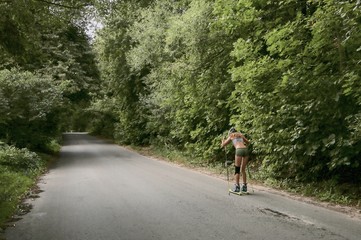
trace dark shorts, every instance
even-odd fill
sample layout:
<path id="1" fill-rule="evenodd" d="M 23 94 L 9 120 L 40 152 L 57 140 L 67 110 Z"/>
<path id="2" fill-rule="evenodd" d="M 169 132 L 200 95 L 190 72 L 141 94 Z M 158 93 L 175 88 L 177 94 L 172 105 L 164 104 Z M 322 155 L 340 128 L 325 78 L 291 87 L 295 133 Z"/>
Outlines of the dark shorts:
<path id="1" fill-rule="evenodd" d="M 249 153 L 248 148 L 240 148 L 236 149 L 236 156 L 239 156 L 244 157 L 249 156 Z"/>

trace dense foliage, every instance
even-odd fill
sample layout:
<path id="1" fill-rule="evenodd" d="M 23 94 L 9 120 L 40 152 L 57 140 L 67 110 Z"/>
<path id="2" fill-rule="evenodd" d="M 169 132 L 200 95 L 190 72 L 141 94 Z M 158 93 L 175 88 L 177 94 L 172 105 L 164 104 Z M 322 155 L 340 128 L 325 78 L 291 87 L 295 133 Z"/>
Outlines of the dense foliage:
<path id="1" fill-rule="evenodd" d="M 112 1 L 111 7 L 102 13 L 104 27 L 96 38 L 96 48 L 102 80 L 102 91 L 91 109 L 99 114 L 93 124 L 93 130 L 113 137 L 127 144 L 159 144 L 179 149 L 202 161 L 218 160 L 221 153 L 219 147 L 220 138 L 230 126 L 235 126 L 252 139 L 254 152 L 262 163 L 263 176 L 281 179 L 288 178 L 302 182 L 332 179 L 339 183 L 346 182 L 360 183 L 361 133 L 360 129 L 361 101 L 360 83 L 361 45 L 361 1 L 309 0 L 296 1 L 238 0 L 187 0 L 181 1 L 156 0 L 152 1 Z"/>
<path id="2" fill-rule="evenodd" d="M 104 98 L 95 105 L 101 111 L 108 109 L 107 114 L 113 116 L 114 137 L 126 143 L 139 144 L 154 143 L 185 149 L 190 153 L 207 158 L 213 158 L 218 149 L 219 139 L 213 138 L 221 133 L 228 124 L 229 114 L 227 106 L 227 100 L 233 85 L 229 80 L 230 75 L 227 71 L 228 59 L 231 48 L 231 44 L 226 48 L 219 43 L 228 43 L 223 33 L 211 32 L 209 23 L 212 18 L 212 5 L 206 1 L 196 1 L 192 3 L 188 1 L 157 1 L 143 8 L 136 4 L 119 2 L 114 8 L 113 12 L 106 17 L 106 27 L 100 32 L 96 45 L 99 56 L 99 61 L 104 87 Z M 109 129 L 109 124 L 100 124 L 96 126 L 105 126 Z"/>
<path id="3" fill-rule="evenodd" d="M 0 227 L 5 220 L 13 213 L 16 208 L 16 204 L 20 201 L 22 196 L 33 183 L 33 179 L 40 173 L 46 164 L 44 160 L 39 157 L 36 153 L 32 152 L 25 148 L 19 149 L 15 147 L 4 144 L 0 142 L 0 213 Z"/>
<path id="4" fill-rule="evenodd" d="M 60 139 L 62 131 L 85 129 L 86 123 L 85 114 L 80 111 L 89 105 L 93 93 L 97 91 L 98 87 L 99 76 L 89 39 L 86 33 L 86 20 L 91 17 L 91 5 L 93 1 L 87 0 L 78 1 L 66 0 L 13 0 L 9 1 L 0 1 L 0 228 L 4 220 L 12 214 L 22 196 L 46 166 L 43 155 L 34 152 L 51 153 L 55 151 L 54 146 L 59 146 L 54 142 Z"/>
<path id="5" fill-rule="evenodd" d="M 88 37 L 85 33 L 84 17 L 86 13 L 86 8 L 91 2 L 86 0 L 82 1 L 51 1 L 33 0 L 29 1 L 16 0 L 12 1 L 0 1 L 0 114 L 0 140 L 19 147 L 26 147 L 36 150 L 45 150 L 47 143 L 53 138 L 57 138 L 62 131 L 74 128 L 74 123 L 83 115 L 77 114 L 77 110 L 86 107 L 91 99 L 91 93 L 97 90 L 98 78 L 98 73 Z"/>
<path id="6" fill-rule="evenodd" d="M 236 88 L 233 94 L 242 97 L 232 104 L 233 109 L 238 112 L 232 116 L 232 124 L 246 123 L 246 129 L 253 137 L 263 161 L 263 165 L 268 174 L 274 177 L 291 178 L 298 180 L 317 180 L 335 177 L 340 181 L 359 181 L 360 160 L 360 141 L 358 117 L 360 109 L 356 84 L 360 81 L 360 45 L 361 15 L 359 3 L 346 1 L 284 1 L 276 3 L 267 3 L 266 8 L 262 1 L 239 1 L 243 4 L 235 4 L 227 11 L 229 1 L 217 1 L 216 9 L 220 19 L 235 18 L 235 14 L 244 11 L 243 16 L 251 15 L 253 19 L 248 18 L 230 26 L 225 20 L 219 21 L 220 26 L 230 32 L 242 32 L 242 36 L 234 43 L 233 55 L 235 66 L 230 69 Z"/>
<path id="7" fill-rule="evenodd" d="M 60 129 L 57 126 L 57 122 L 59 121 L 58 110 L 62 102 L 62 92 L 59 86 L 55 85 L 53 81 L 50 81 L 48 77 L 39 75 L 35 75 L 30 72 L 21 72 L 15 68 L 11 70 L 4 70 L 0 71 L 0 99 L 1 103 L 0 108 L 0 137 L 6 142 L 21 147 L 34 147 L 41 148 L 42 144 L 49 142 L 52 138 L 58 134 Z"/>

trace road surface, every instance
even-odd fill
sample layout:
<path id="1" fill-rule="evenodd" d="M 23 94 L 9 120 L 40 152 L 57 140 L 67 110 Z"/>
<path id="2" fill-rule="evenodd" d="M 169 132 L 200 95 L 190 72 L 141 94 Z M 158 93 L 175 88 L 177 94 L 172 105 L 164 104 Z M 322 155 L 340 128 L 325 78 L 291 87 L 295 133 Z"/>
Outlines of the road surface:
<path id="1" fill-rule="evenodd" d="M 346 215 L 265 191 L 256 190 L 252 195 L 245 196 L 227 195 L 227 184 L 224 180 L 158 160 L 151 159 L 83 133 L 70 133 L 64 135 L 65 141 L 58 161 L 42 179 L 38 185 L 42 191 L 38 197 L 30 201 L 34 208 L 20 220 L 5 231 L 6 240 L 157 240 L 189 240 L 202 239 L 207 240 L 236 239 L 259 240 L 263 239 L 306 240 L 314 239 L 337 240 L 361 240 L 361 220 Z"/>

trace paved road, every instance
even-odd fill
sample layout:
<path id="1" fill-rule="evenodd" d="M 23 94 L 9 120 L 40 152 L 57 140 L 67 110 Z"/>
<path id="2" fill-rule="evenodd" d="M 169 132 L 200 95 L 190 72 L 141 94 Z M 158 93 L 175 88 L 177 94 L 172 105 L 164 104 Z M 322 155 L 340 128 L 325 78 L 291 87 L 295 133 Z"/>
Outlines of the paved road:
<path id="1" fill-rule="evenodd" d="M 7 240 L 140 240 L 159 239 L 172 240 L 193 240 L 197 239 L 214 240 L 230 240 L 239 239 L 258 240 L 262 239 L 295 240 L 325 239 L 326 240 L 342 239 L 361 240 L 361 221 L 342 214 L 263 191 L 256 190 L 253 195 L 245 196 L 227 195 L 227 183 L 223 180 L 160 161 L 147 158 L 117 146 L 81 133 L 65 134 L 65 142 L 58 160 L 49 173 L 44 176 L 39 185 L 43 192 L 39 194 L 39 198 L 32 200 L 33 210 L 16 223 L 16 227 L 7 229 L 5 235 Z"/>

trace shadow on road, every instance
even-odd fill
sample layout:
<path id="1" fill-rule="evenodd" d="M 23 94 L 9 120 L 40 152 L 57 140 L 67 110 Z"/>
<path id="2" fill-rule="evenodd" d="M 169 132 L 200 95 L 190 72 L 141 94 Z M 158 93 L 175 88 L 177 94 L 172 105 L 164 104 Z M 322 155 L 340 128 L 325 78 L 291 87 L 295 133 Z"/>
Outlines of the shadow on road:
<path id="1" fill-rule="evenodd" d="M 75 145 L 88 144 L 106 144 L 113 143 L 109 140 L 106 140 L 97 138 L 93 136 L 88 135 L 88 133 L 86 132 L 67 132 L 63 134 L 63 146 Z"/>

